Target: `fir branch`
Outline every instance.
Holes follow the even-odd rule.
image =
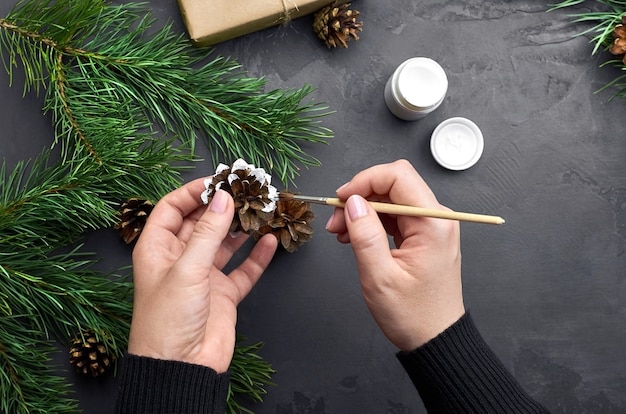
[[[626,74],[618,76],[598,90],[598,92],[611,88],[615,91],[611,98],[626,98]],[[626,67],[623,62],[623,60],[613,59],[615,60],[609,60],[599,67],[610,65],[620,69],[622,71],[626,71]]]
[[[105,190],[104,186],[92,186],[100,179],[94,163],[82,163],[78,160],[63,164],[49,165],[49,152],[46,151],[31,163],[22,161],[17,164],[13,171],[9,173],[4,162],[0,168],[0,232],[0,243],[5,253],[13,244],[21,249],[39,245],[57,247],[73,243],[88,229],[92,230],[111,225],[115,219],[114,209],[103,197]]]
[[[253,412],[245,407],[234,397],[237,395],[245,395],[249,400],[257,403],[263,401],[263,396],[268,392],[264,389],[266,385],[274,385],[271,381],[271,375],[276,372],[268,363],[259,356],[259,352],[263,346],[263,343],[259,342],[249,345],[243,345],[246,339],[244,336],[238,335],[237,340],[237,344],[231,364],[230,375],[230,381],[228,393],[227,408],[226,412],[229,414],[238,414],[242,413],[253,414]]]
[[[44,333],[46,337],[54,337],[65,343],[85,329],[93,330],[113,355],[119,355],[125,350],[132,308],[130,300],[131,292],[131,284],[118,277],[116,280],[89,269],[95,264],[92,254],[79,253],[79,246],[72,251],[56,255],[44,255],[45,251],[34,249],[25,252],[3,254],[3,260],[0,266],[0,277],[5,295],[4,304],[8,315],[31,315],[21,323],[34,330]]]
[[[114,211],[102,197],[105,188],[110,187],[111,183],[100,188],[91,186],[97,179],[89,175],[97,172],[96,164],[77,160],[64,164],[48,165],[48,153],[44,153],[32,163],[20,163],[8,174],[5,162],[0,169],[3,178],[0,182],[0,312],[0,361],[1,368],[0,399],[5,404],[3,412],[20,413],[77,412],[77,405],[68,395],[64,379],[56,377],[47,364],[47,355],[52,351],[46,339],[53,337],[65,342],[85,328],[95,331],[113,355],[119,355],[125,349],[132,306],[129,300],[131,285],[118,277],[103,275],[90,269],[95,265],[94,256],[79,252],[79,246],[64,253],[53,253],[58,247],[78,238],[87,227],[96,228],[106,225],[114,219]],[[10,330],[3,332],[4,322],[13,324]]]
[[[25,75],[24,92],[46,90],[44,110],[53,113],[55,138],[52,142],[60,147],[61,159],[51,163],[49,150],[32,162],[20,162],[11,173],[3,162],[0,168],[0,267],[0,345],[0,394],[7,412],[73,412],[77,404],[66,397],[66,387],[44,366],[49,351],[47,336],[64,340],[88,327],[117,355],[125,348],[130,312],[130,286],[124,278],[94,272],[94,258],[75,245],[85,231],[111,226],[116,219],[115,205],[132,196],[156,201],[180,183],[180,173],[193,159],[198,138],[206,142],[214,161],[242,157],[277,172],[283,181],[294,179],[301,167],[319,165],[319,161],[305,151],[310,143],[325,143],[333,134],[319,122],[329,112],[324,105],[308,100],[313,90],[307,85],[295,90],[264,91],[266,81],[247,77],[236,62],[191,47],[181,34],[174,34],[170,24],[154,31],[154,21],[142,4],[107,5],[103,0],[21,0],[7,17],[0,20],[0,41],[3,63],[12,84],[14,72],[21,65]],[[229,412],[246,411],[233,396],[242,393],[260,402],[273,370],[257,353],[261,343],[246,347],[238,343],[231,368],[233,379],[229,404]],[[42,351],[22,365],[12,363],[30,355],[26,349],[32,344]],[[13,337],[3,331],[5,322],[15,323]],[[31,389],[45,390],[55,398],[46,399]],[[7,337],[13,347],[3,344]]]
[[[612,42],[611,34],[615,26],[621,22],[621,15],[626,12],[626,1],[608,0],[595,0],[595,2],[603,6],[601,11],[588,10],[588,11],[571,14],[573,23],[593,23],[594,25],[576,34],[576,36],[592,35],[591,42],[595,44],[592,54],[597,53],[602,47],[607,48]],[[554,5],[549,10],[556,10],[571,7],[585,3],[588,0],[567,0]]]
[[[29,315],[0,316],[0,319],[0,368],[0,412],[16,414],[45,414],[52,413],[67,414],[78,412],[78,403],[69,397],[70,387],[63,378],[53,372],[54,367],[50,365],[48,355],[54,351],[53,344],[49,341],[41,338],[39,333],[35,330],[29,330],[24,327],[23,322]]]
[[[63,54],[58,54],[55,63],[53,70],[60,103],[65,116],[63,117],[65,122],[69,124],[69,130],[73,132],[84,146],[89,154],[97,164],[102,164],[103,160],[97,153],[85,134],[83,132],[77,120],[69,106],[69,102],[66,91],[67,85],[67,80],[64,74],[63,58]]]
[[[146,36],[154,21],[141,5],[131,3],[118,6],[107,5],[100,0],[31,0],[20,3],[0,24],[3,45],[10,50],[10,59],[4,63],[10,74],[19,57],[28,75],[27,89],[41,82],[53,73],[54,93],[48,93],[48,106],[63,109],[55,116],[68,118],[65,122],[98,162],[102,160],[92,137],[85,131],[68,90],[71,87],[101,101],[104,107],[111,108],[121,101],[136,118],[141,113],[149,124],[157,124],[165,132],[178,138],[193,151],[199,137],[208,145],[214,161],[243,157],[278,173],[282,181],[293,180],[301,167],[316,166],[320,161],[305,152],[303,145],[310,143],[324,143],[333,133],[319,124],[319,119],[329,113],[325,105],[313,102],[304,103],[313,90],[308,84],[295,91],[283,90],[264,92],[265,80],[246,77],[236,62],[219,57],[206,62],[206,52],[193,48],[182,34],[174,34],[170,24]],[[46,3],[34,11],[33,3]],[[50,24],[51,16],[63,24]],[[110,116],[105,111],[100,116]]]
[[[626,1],[618,0],[596,0],[593,2],[595,7],[591,7],[586,11],[574,13],[570,15],[573,23],[578,23],[591,24],[591,26],[577,33],[576,36],[590,36],[590,42],[594,44],[592,55],[596,54],[601,50],[606,52],[610,47],[614,41],[613,32],[616,26],[622,22],[622,16],[626,14]],[[614,79],[595,92],[599,92],[611,88],[615,90],[611,99],[616,97],[621,98],[626,97],[626,85],[622,81],[626,75],[619,75]],[[552,6],[550,10],[562,9],[585,4],[592,3],[586,0],[565,0]],[[600,67],[611,66],[615,67],[622,71],[626,70],[626,66],[622,60],[612,58],[603,63]]]
[[[84,155],[76,154],[68,160],[50,164],[50,151],[46,151],[32,162],[19,161],[13,171],[8,172],[4,162],[0,166],[0,246],[17,246],[21,249],[31,246],[44,245],[56,248],[73,244],[82,237],[85,231],[111,227],[117,220],[117,208],[121,202],[131,197],[137,196],[156,201],[180,184],[179,167],[170,167],[169,162],[176,157],[167,142],[153,141],[136,150],[133,157],[122,158],[123,165],[97,165]],[[106,155],[112,157],[116,153],[114,148]]]
[[[99,332],[108,332],[115,335],[109,342],[117,354],[122,350],[115,345],[115,338],[125,338],[131,310],[129,285],[122,281],[115,281],[89,269],[95,264],[94,258],[85,259],[76,247],[66,253],[53,254],[59,247],[71,245],[81,237],[85,230],[108,227],[115,222],[117,216],[111,202],[103,198],[116,176],[103,176],[97,164],[77,159],[64,164],[48,165],[49,154],[45,152],[31,164],[20,162],[9,175],[4,162],[0,170],[0,240],[0,283],[3,295],[0,307],[6,315],[33,315],[29,319],[42,333],[52,329],[51,334],[60,339],[67,338],[85,326]]]

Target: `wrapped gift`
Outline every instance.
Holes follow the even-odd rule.
[[[214,44],[262,29],[281,24],[287,23],[296,18],[313,13],[330,4],[334,0],[177,0],[184,23],[193,44],[200,47]],[[345,3],[349,0],[339,0],[338,3]]]

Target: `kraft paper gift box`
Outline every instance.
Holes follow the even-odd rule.
[[[211,45],[256,31],[288,22],[294,19],[313,13],[330,4],[334,0],[178,0],[180,12],[190,38],[193,44],[199,47]],[[349,0],[339,0],[338,3],[344,3]]]

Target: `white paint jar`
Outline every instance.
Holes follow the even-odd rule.
[[[448,81],[444,70],[439,64],[430,58],[422,57],[415,57],[405,61],[397,68],[386,84],[384,93],[385,101],[390,111],[398,118],[409,121],[420,119],[433,111],[440,106],[444,99],[448,88]]]

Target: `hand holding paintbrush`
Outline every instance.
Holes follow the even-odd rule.
[[[440,204],[431,190],[408,161],[397,161],[393,163],[371,167],[359,173],[336,191],[337,198],[345,201],[341,208],[336,208],[326,227],[327,231],[336,235],[339,242],[350,244],[354,252],[363,293],[366,302],[375,319],[387,337],[401,350],[412,350],[438,335],[460,318],[464,311],[461,283],[460,225],[456,220],[424,220],[393,212],[388,215],[378,215],[375,207],[419,206],[437,212],[450,212]],[[368,199],[383,200],[389,202],[373,204]],[[389,245],[389,235],[393,241],[394,247]]]

